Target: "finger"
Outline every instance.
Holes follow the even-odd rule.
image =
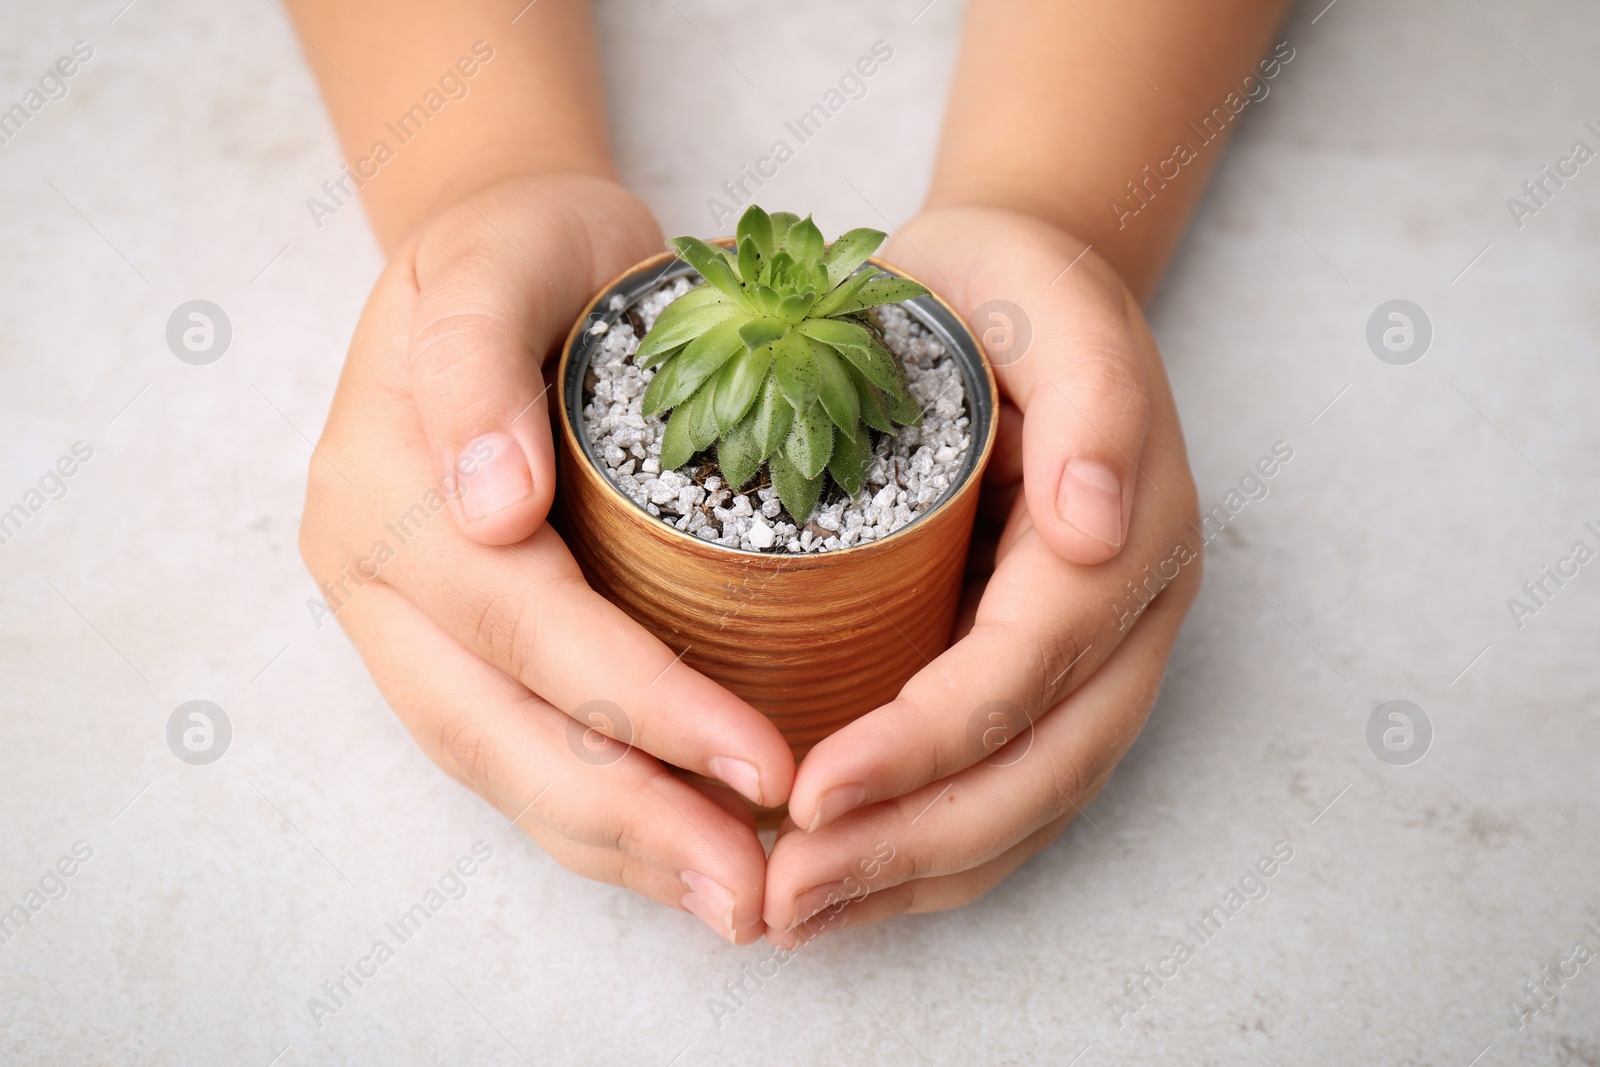
[[[948,875],[918,879],[877,889],[866,888],[865,895],[827,905],[788,931],[769,930],[766,936],[771,943],[792,950],[802,942],[808,944],[823,933],[830,933],[848,927],[861,927],[900,915],[947,910],[966,905],[982,897],[1056,839],[1072,817],[1068,814],[1035,831],[994,859],[973,868]]]
[[[499,550],[464,544],[451,553],[450,578],[430,562],[426,547],[394,566],[396,585],[459,641],[589,728],[637,747],[675,766],[720,780],[761,806],[774,806],[788,798],[795,768],[790,748],[772,722],[746,702],[681,661],[690,648],[670,648],[589,587],[569,551],[554,530],[543,526],[522,544]]]
[[[786,931],[834,897],[858,896],[848,878],[874,891],[919,879],[959,873],[993,860],[1039,828],[1074,813],[1109,775],[1139,730],[1159,690],[1163,667],[1187,608],[1176,598],[1159,598],[1109,660],[1088,681],[1034,726],[1023,753],[1004,765],[984,762],[909,794],[855,811],[813,833],[791,833],[778,841],[769,857],[764,920],[771,930]]]
[[[1071,352],[1051,361],[1050,376],[1036,384],[1024,424],[1024,488],[1034,522],[1046,542],[1065,559],[1084,564],[1102,563],[1116,556],[1126,543],[1149,419],[1150,403],[1146,383],[1126,337],[1107,336],[1097,348],[1086,342],[1070,342]],[[1107,323],[1107,335],[1116,334],[1115,324]],[[1043,374],[1044,353],[1037,368]]]
[[[1145,494],[1137,500],[1138,528],[1127,550],[1106,565],[1084,566],[1067,561],[1047,546],[1020,503],[1004,536],[970,631],[905,684],[896,699],[852,722],[816,745],[797,771],[789,811],[800,825],[814,830],[860,806],[911,792],[991,756],[999,745],[1037,721],[1112,655],[1152,598],[1180,597],[1186,605],[1199,585],[1202,543],[1189,527],[1196,509],[1175,420],[1163,420],[1157,432],[1164,439],[1150,450],[1152,470],[1172,488],[1167,494]]]
[[[414,271],[418,294],[406,356],[410,383],[431,455],[461,532],[481,544],[502,545],[523,540],[544,520],[554,494],[554,455],[549,416],[549,393],[540,368],[547,354],[554,350],[595,288],[649,247],[648,237],[626,255],[605,254],[599,278],[591,265],[600,254],[585,227],[570,212],[530,210],[517,190],[497,189],[474,194],[453,210],[449,225],[436,228],[414,246]],[[646,236],[656,232],[648,218],[638,226]]]
[[[687,647],[669,648],[588,587],[569,551],[549,526],[513,547],[491,548],[468,542],[439,513],[444,509],[428,456],[419,449],[397,449],[380,464],[358,465],[373,440],[412,442],[422,439],[417,412],[392,380],[393,312],[404,305],[403,295],[376,293],[357,331],[339,391],[395,397],[388,405],[368,404],[359,418],[332,418],[311,464],[302,550],[336,616],[379,581],[395,587],[464,646],[593,729],[630,743],[676,766],[721,780],[758,804],[770,807],[786,800],[793,778],[793,754],[774,725],[752,707],[682,662]]]
[[[680,776],[680,780],[705,796],[753,832],[757,831],[757,822],[754,811],[750,807],[736,792],[719,784],[694,777]]]
[[[1002,387],[1024,413],[1023,444],[1024,485],[1034,523],[1047,544],[1067,560],[1096,565],[1114,557],[1127,541],[1136,491],[1150,489],[1140,469],[1152,407],[1152,378],[1160,375],[1154,344],[1134,325],[1143,321],[1137,304],[1114,273],[1090,255],[1061,275],[1057,257],[1071,263],[1088,249],[1063,237],[1058,243],[1029,242],[1005,274],[978,279],[969,300],[1013,300],[1031,320],[1032,340],[1028,350],[996,369]]]
[[[516,822],[559,861],[586,876],[632,888],[662,903],[694,913],[721,936],[746,943],[759,933],[766,856],[752,828],[638,750],[607,741],[597,749],[584,743],[570,719],[456,643],[396,590],[373,584],[339,616],[374,677],[425,754]]]
[[[928,217],[915,245],[899,234],[885,255],[925,265],[942,281],[946,296],[971,321],[989,352],[1001,390],[1026,416],[1023,438],[1025,486],[1033,519],[1047,545],[1066,559],[1088,565],[1112,559],[1127,541],[1135,497],[1153,487],[1140,470],[1152,399],[1160,377],[1159,358],[1135,302],[1118,275],[1082,242],[1026,216],[986,211],[980,221],[946,210]]]

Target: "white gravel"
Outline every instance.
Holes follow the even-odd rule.
[[[905,363],[910,390],[924,413],[921,427],[903,427],[892,437],[871,432],[879,438],[863,490],[852,500],[829,479],[819,504],[804,527],[798,527],[782,507],[763,467],[747,492],[736,495],[726,486],[708,452],[678,470],[660,471],[659,455],[666,419],[641,415],[642,395],[655,370],[641,371],[630,359],[641,341],[629,319],[635,311],[646,332],[663,309],[691,287],[683,278],[649,293],[615,324],[597,323],[589,332],[604,335],[594,354],[585,388],[584,425],[607,477],[623,492],[665,522],[708,541],[750,551],[823,552],[887,537],[936,505],[954,486],[971,440],[960,368],[939,342],[897,305],[876,309],[886,343]],[[622,297],[612,297],[611,311],[623,311]]]

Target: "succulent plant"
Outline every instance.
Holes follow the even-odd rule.
[[[660,458],[662,469],[675,469],[715,443],[718,464],[730,487],[743,486],[766,463],[782,504],[797,522],[805,522],[817,503],[827,475],[852,496],[861,490],[873,452],[869,428],[887,434],[920,422],[920,413],[907,388],[904,369],[864,311],[926,294],[924,286],[862,266],[886,237],[881,231],[855,228],[827,245],[814,221],[785,212],[771,214],[752,204],[738,221],[736,251],[689,237],[676,237],[668,245],[706,280],[667,306],[640,344],[635,358],[642,369],[657,368],[641,402],[646,417],[670,410]]]

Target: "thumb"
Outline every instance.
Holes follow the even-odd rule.
[[[420,289],[408,356],[412,392],[439,478],[458,526],[469,539],[485,545],[506,545],[522,541],[537,530],[551,506],[555,481],[553,445],[541,361],[560,327],[552,314],[562,302],[531,262],[490,247],[438,255],[419,249],[417,270]]]
[[[1135,333],[1142,321],[1137,308],[1110,308],[1103,299],[1081,306],[1072,327],[1052,344],[1049,338],[1035,338],[1035,360],[1020,363],[1015,370],[1032,379],[1022,388],[1027,398],[1023,428],[1024,486],[1031,519],[1041,537],[1059,557],[1083,565],[1101,564],[1115,557],[1127,541],[1134,498],[1146,476],[1138,468],[1150,417],[1151,402]]]

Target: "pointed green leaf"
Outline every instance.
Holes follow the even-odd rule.
[[[647,370],[664,364],[683,351],[686,346],[681,345],[654,352],[644,359],[639,359],[636,353],[635,360],[641,370]]]
[[[860,492],[872,459],[872,443],[865,429],[858,425],[852,432],[839,427],[835,427],[835,441],[828,469],[834,480],[852,497]]]
[[[870,330],[856,322],[839,319],[808,319],[796,326],[796,331],[831,346],[845,357],[871,381],[887,391],[896,394],[902,390],[900,369],[897,361]]]
[[[817,368],[818,397],[824,409],[837,426],[849,433],[853,432],[859,421],[859,401],[857,392],[844,363],[834,349],[814,340],[808,339]]]
[[[763,259],[753,239],[746,236],[739,244],[738,261],[738,272],[742,280],[748,284],[760,282]]]
[[[871,383],[851,365],[850,369],[852,380],[856,387],[862,420],[869,426],[884,433],[892,434],[896,431],[896,427],[888,412],[887,398],[879,388]]]
[[[781,304],[781,298],[777,290],[770,285],[763,283],[759,283],[753,286],[750,293],[753,307],[759,315],[775,316]]]
[[[886,394],[888,413],[895,422],[907,426],[917,426],[921,424],[921,408],[908,389],[898,395]]]
[[[689,405],[684,404],[676,407],[668,421],[663,438],[659,461],[662,470],[674,470],[689,462],[696,450],[691,440],[689,431],[691,416]]]
[[[778,449],[786,438],[793,420],[794,408],[782,394],[774,374],[768,374],[751,414],[753,421],[753,429],[759,449],[761,459],[765,459]]]
[[[884,276],[871,280],[849,299],[843,300],[829,310],[828,315],[841,315],[857,313],[868,308],[903,301],[930,294],[925,287],[909,279]]]
[[[717,460],[725,480],[730,488],[736,490],[746,484],[756,473],[762,460],[754,428],[754,417],[752,413],[726,432],[717,442]]]
[[[770,216],[772,235],[772,245],[775,257],[784,248],[790,229],[800,221],[798,216],[790,212],[776,212]]]
[[[641,414],[648,418],[678,404],[692,392],[693,386],[685,388],[680,386],[679,372],[682,365],[682,360],[673,359],[658,369],[648,384],[641,402]]]
[[[647,415],[678,405],[721,368],[726,361],[745,349],[739,331],[739,320],[731,318],[718,324],[691,343],[657,372],[646,392]],[[666,382],[658,387],[657,382],[665,376]]]
[[[747,349],[754,350],[769,344],[785,335],[789,329],[789,324],[780,320],[767,318],[750,319],[740,328],[739,333]]]
[[[822,472],[831,456],[833,444],[833,423],[819,403],[798,412],[785,442],[783,453],[806,478],[814,477]]]
[[[871,337],[867,328],[854,320],[828,319],[811,319],[800,326],[800,331],[818,340],[836,347],[848,346],[865,347],[870,345]]]
[[[874,270],[869,268],[852,275],[823,296],[813,308],[813,314],[817,317],[821,318],[833,315],[836,308],[853,299],[862,287],[879,275]]]
[[[817,395],[817,372],[811,345],[792,331],[773,343],[774,373],[779,389],[797,413],[809,408]]]
[[[715,418],[720,430],[729,430],[742,419],[755,401],[766,378],[772,361],[771,347],[763,346],[754,350],[740,353],[724,365],[717,377],[715,404]]]
[[[783,299],[778,310],[779,317],[789,323],[797,323],[805,317],[815,302],[815,292],[809,291],[802,293],[793,294]]]
[[[828,247],[821,260],[828,273],[829,287],[835,286],[848,277],[859,267],[879,248],[887,235],[883,232],[865,228],[857,228],[849,231],[839,237]]]
[[[641,342],[634,358],[643,368],[655,362],[651,357],[700,337],[713,327],[738,313],[739,308],[731,302],[715,302],[692,306],[681,312],[673,314],[677,302],[667,308]]]
[[[772,220],[762,208],[755,204],[751,204],[742,215],[737,225],[736,234],[741,250],[746,239],[752,239],[761,258],[768,259],[773,253],[774,249]]]
[[[793,258],[788,251],[780,250],[772,257],[766,283],[775,287],[781,285],[781,280],[787,278],[788,273],[794,264]]]
[[[728,253],[723,249],[692,237],[685,236],[672,239],[668,244],[683,260],[687,262],[711,284],[741,303],[745,302],[745,295]]]
[[[714,405],[717,379],[713,378],[704,383],[687,402],[690,412],[690,421],[688,429],[691,441],[696,451],[706,449],[717,440],[720,431],[716,421]]]
[[[686,312],[692,308],[714,303],[730,303],[732,298],[714,286],[703,284],[696,284],[675,300],[658,316],[656,325],[660,324],[661,316]]]
[[[796,523],[803,525],[810,516],[820,495],[824,480],[821,474],[809,479],[780,453],[773,454],[768,461],[774,486],[777,490],[780,501]]]
[[[798,263],[810,264],[820,260],[825,250],[825,243],[820,230],[810,216],[794,224],[789,230],[785,240],[784,247]]]

